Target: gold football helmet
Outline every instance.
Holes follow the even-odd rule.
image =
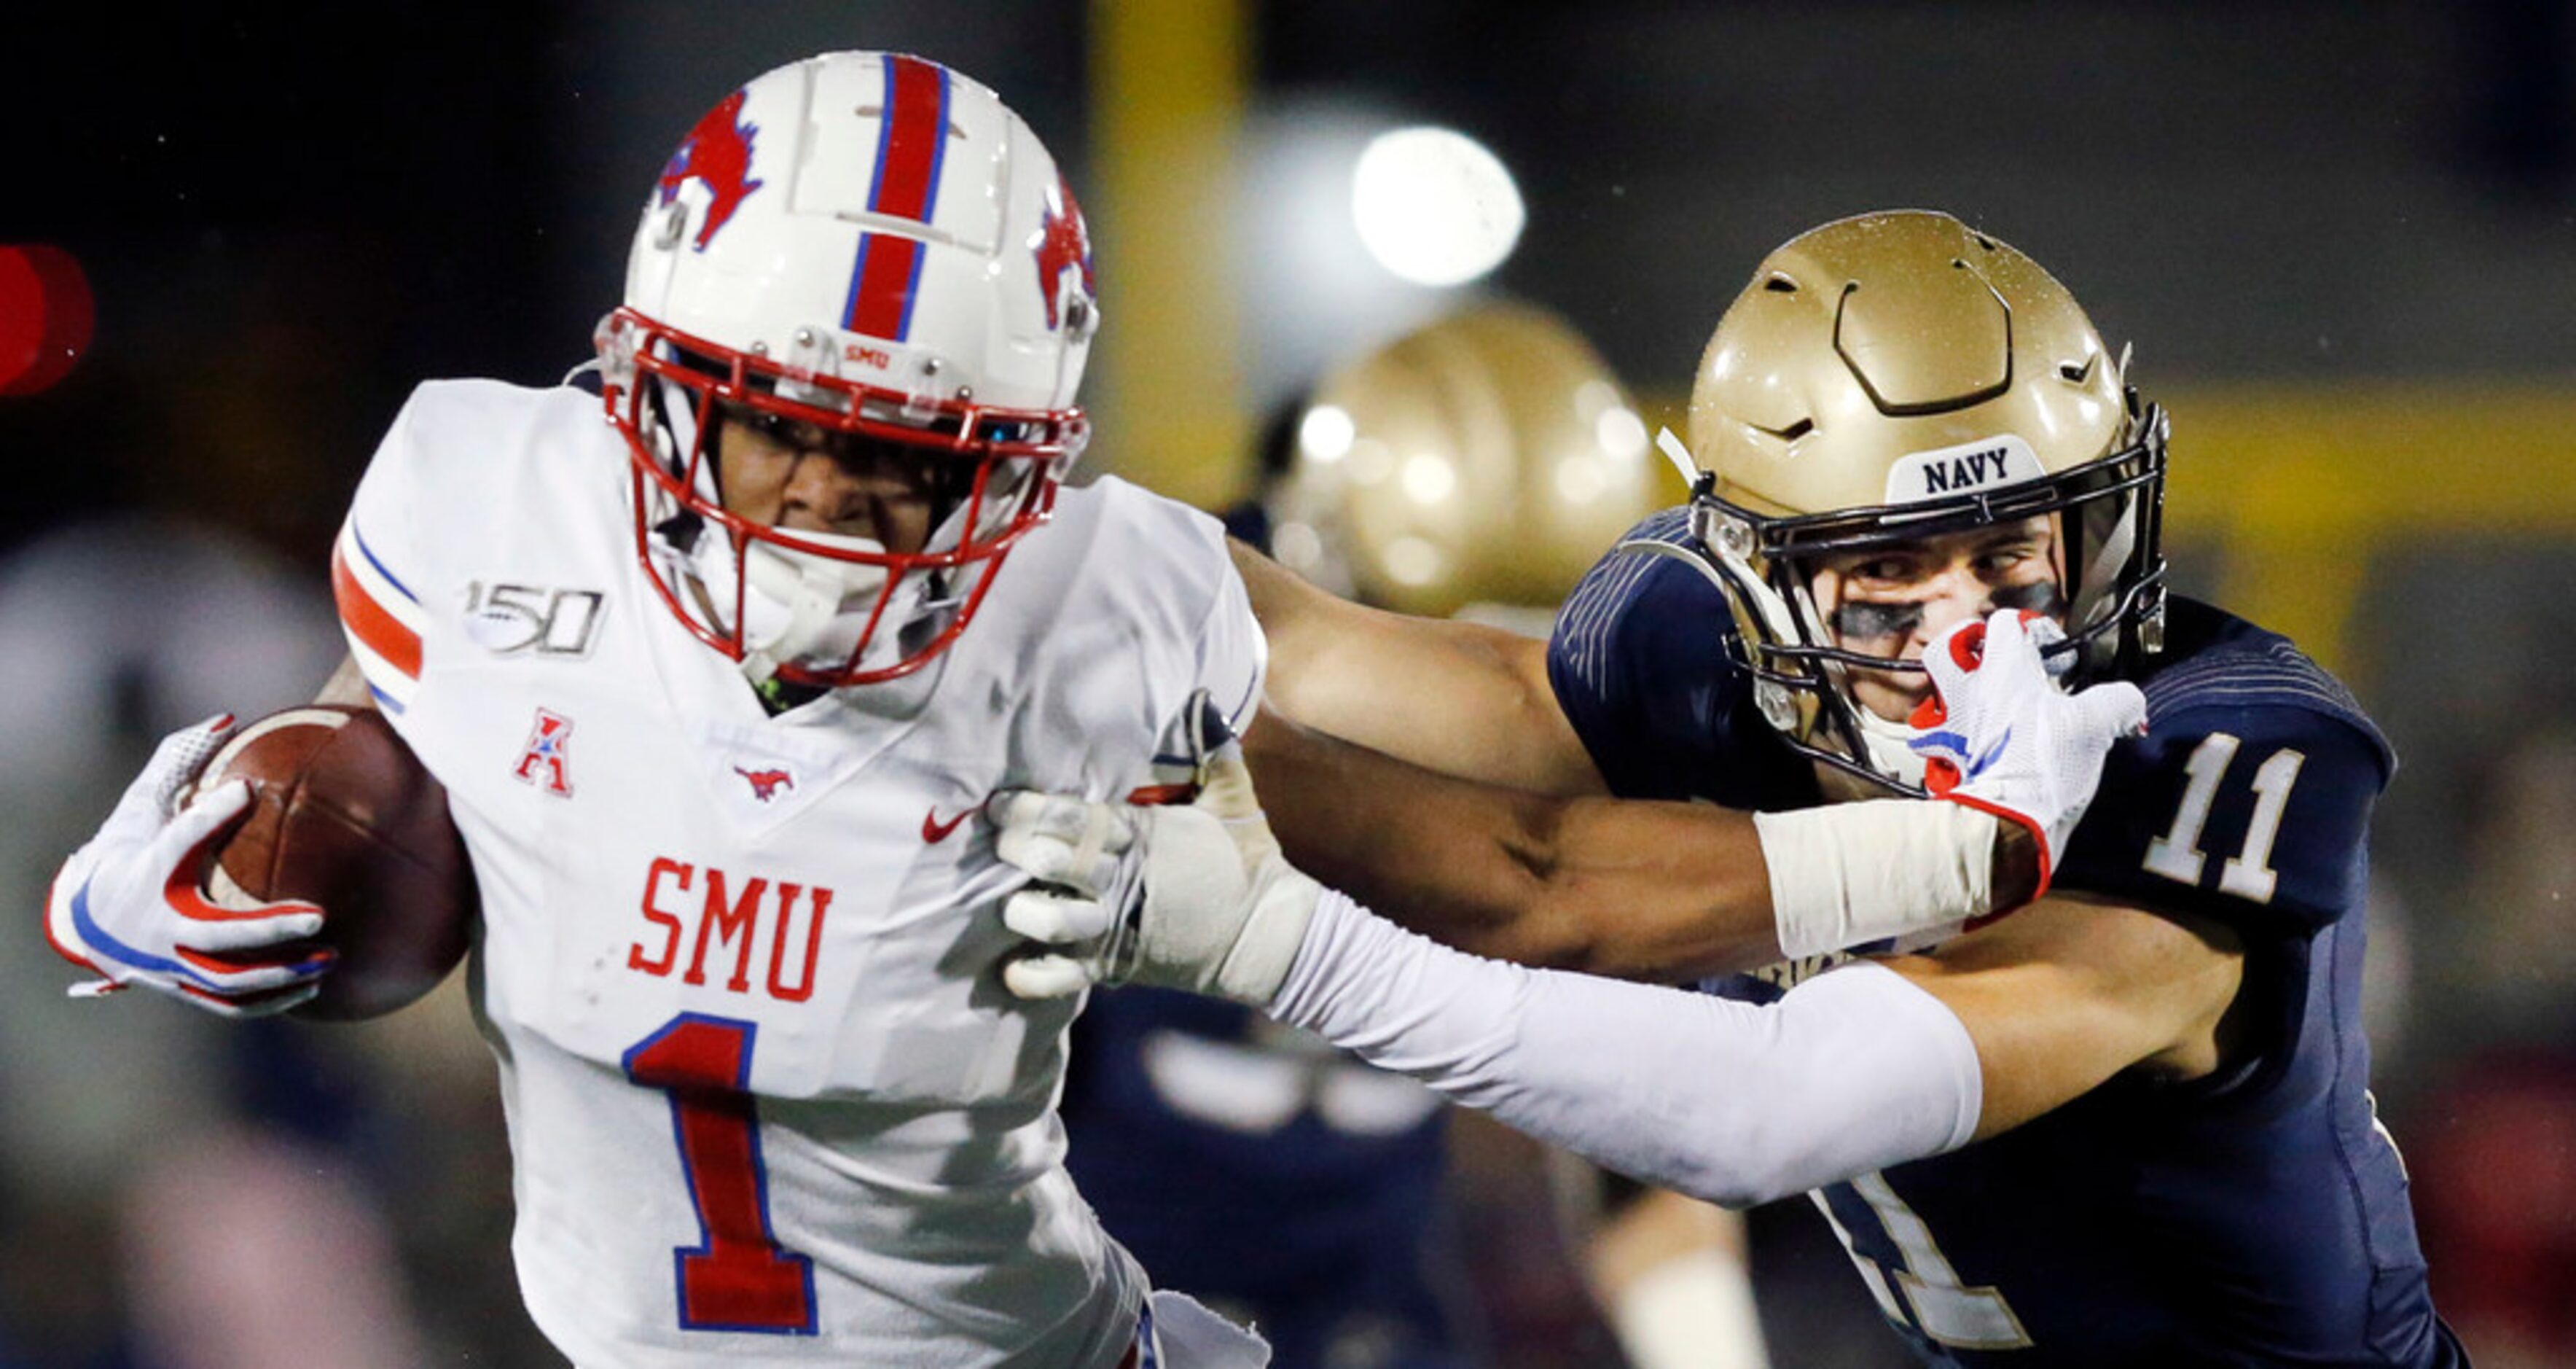
[[[1843,219],[1802,234],[1770,253],[1718,324],[1696,372],[1688,417],[1694,547],[1631,547],[1682,555],[1725,589],[1764,717],[1802,751],[1840,768],[1908,790],[1902,750],[1848,696],[1846,669],[1920,671],[1920,664],[1839,650],[1808,588],[1818,556],[2049,514],[2058,521],[2059,585],[2077,671],[2116,674],[2162,648],[2163,563],[2158,544],[2167,421],[2122,381],[2126,358],[2112,358],[2074,297],[2031,258],[1944,213],[1898,210]]]
[[[1330,372],[1298,411],[1279,484],[1268,499],[1274,556],[1307,578],[1371,604],[1417,614],[1449,615],[1475,604],[1552,608],[1614,539],[1676,492],[1663,485],[1634,402],[1593,348],[1557,315],[1523,302],[1490,302],[1443,317]]]

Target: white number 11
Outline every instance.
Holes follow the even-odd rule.
[[[2198,844],[2220,782],[2242,743],[2235,735],[2213,731],[2196,748],[2185,767],[2190,778],[2170,832],[2149,842],[2142,864],[2150,872],[2187,884],[2198,885],[2206,859]],[[2223,862],[2218,889],[2259,904],[2271,901],[2278,877],[2269,862],[2292,787],[2305,760],[2303,752],[2285,747],[2267,758],[2257,770],[2251,784],[2258,798],[2239,854]]]

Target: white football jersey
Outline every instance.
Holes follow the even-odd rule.
[[[1013,786],[1115,798],[1156,783],[1154,756],[1201,686],[1241,727],[1258,696],[1263,645],[1215,520],[1111,478],[1062,493],[1053,522],[1022,540],[962,637],[920,674],[766,714],[737,667],[687,633],[638,566],[626,450],[590,393],[447,381],[421,387],[396,421],[360,487],[333,562],[342,620],[379,705],[448,791],[481,887],[483,929],[469,970],[480,1026],[499,1060],[515,1164],[515,1261],[532,1316],[580,1364],[1110,1365],[1129,1345],[1145,1280],[1070,1186],[1055,1108],[1074,1001],[1013,1002],[990,971],[1011,938],[998,908],[1025,878],[999,861],[977,806]]]

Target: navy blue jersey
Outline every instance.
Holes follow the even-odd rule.
[[[2467,1361],[2431,1307],[2399,1155],[2373,1115],[2360,997],[2369,814],[2395,763],[2386,743],[2348,693],[2284,639],[2203,604],[2173,602],[2165,651],[2145,679],[2151,733],[2113,748],[2096,798],[2063,854],[2054,885],[2147,909],[2216,920],[2242,939],[2246,958],[2226,1069],[2184,1084],[2123,1075],[2043,1118],[1959,1151],[1873,1173],[1815,1194],[1885,1315],[1927,1364],[1972,1366],[2263,1364],[2453,1366]],[[1777,810],[1820,801],[1811,768],[1759,719],[1748,680],[1726,650],[1734,626],[1721,594],[1698,573],[1671,560],[1613,553],[1574,592],[1551,644],[1550,674],[1561,703],[1614,792]],[[1757,1002],[1778,996],[1785,974],[1710,980],[1706,990]],[[1687,534],[1672,510],[1632,534],[1677,542]]]
[[[1362,1362],[1394,1369],[1456,1369],[1472,1361],[1462,1331],[1466,1281],[1443,1191],[1445,1140],[1438,1097],[1409,1079],[1371,1069],[1307,1036],[1294,1039],[1241,1006],[1164,990],[1126,988],[1095,994],[1077,1025],[1062,1112],[1069,1134],[1068,1168],[1109,1231],[1135,1254],[1159,1286],[1185,1291],[1251,1320],[1271,1343],[1280,1369],[1312,1369]]]

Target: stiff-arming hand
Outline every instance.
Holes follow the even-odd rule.
[[[1926,786],[1933,794],[1987,811],[2029,828],[2040,844],[2039,892],[2045,892],[2056,861],[2096,791],[2105,757],[2116,740],[2145,732],[2146,710],[2143,693],[2130,682],[2108,682],[2066,695],[2043,666],[2043,651],[2065,635],[2051,619],[2005,609],[1983,620],[1956,624],[1929,645],[1923,657],[1934,691],[1913,713],[1911,748],[1927,758]]]
[[[1294,960],[1322,888],[1287,864],[1261,813],[1238,744],[1214,738],[1200,757],[1198,794],[1190,804],[1144,807],[1018,790],[996,795],[985,811],[999,828],[997,854],[1039,881],[1006,901],[1004,924],[1035,944],[1005,961],[1004,985],[1022,998],[1060,997],[1099,983],[1131,982],[1172,987],[1263,1006],[1275,993]]]
[[[319,932],[323,914],[311,903],[228,900],[220,906],[202,891],[209,850],[250,805],[253,796],[247,781],[218,786],[179,809],[177,798],[233,728],[229,715],[166,736],[97,834],[66,861],[55,879],[48,902],[47,933],[57,952],[101,977],[71,990],[76,995],[96,995],[139,984],[224,1016],[252,1016],[282,1011],[312,998],[332,960],[328,953],[288,945]]]

